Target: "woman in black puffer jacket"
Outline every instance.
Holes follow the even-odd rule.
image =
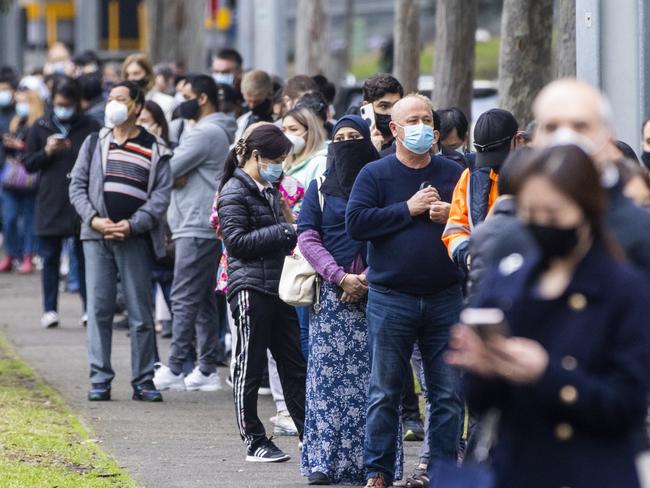
[[[300,349],[299,325],[295,309],[281,301],[278,294],[279,281],[285,256],[294,249],[297,239],[295,226],[285,219],[290,213],[275,185],[282,177],[282,163],[293,145],[275,125],[265,124],[255,128],[244,138],[240,139],[226,160],[217,207],[224,245],[228,252],[228,298],[238,334],[235,354],[236,360],[232,376],[237,420],[240,433],[247,446],[247,461],[276,462],[287,461],[288,457],[267,438],[264,427],[257,414],[257,393],[267,361],[267,348],[276,360],[288,409],[302,439],[304,414],[306,365]]]

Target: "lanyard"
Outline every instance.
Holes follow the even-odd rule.
[[[62,136],[67,137],[70,131],[70,129],[66,127],[59,122],[56,117],[52,117],[51,119],[52,121],[59,131]]]

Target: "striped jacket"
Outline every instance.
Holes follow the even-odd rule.
[[[70,200],[82,220],[81,233],[81,240],[103,240],[103,236],[90,227],[90,222],[95,216],[106,217],[107,213],[104,198],[104,174],[107,163],[108,149],[113,138],[112,129],[102,128],[98,134],[92,134],[87,137],[81,148],[72,172],[69,192]],[[129,220],[132,235],[150,235],[156,259],[164,257],[166,252],[164,228],[162,224],[165,213],[169,205],[172,183],[169,161],[172,151],[159,138],[152,148],[153,154],[147,189],[147,200]]]

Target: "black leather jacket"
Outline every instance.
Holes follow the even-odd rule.
[[[221,189],[217,206],[224,244],[228,252],[228,300],[232,299],[239,291],[248,289],[272,295],[278,295],[279,282],[285,257],[295,248],[297,240],[296,232],[291,224],[286,223],[280,208],[280,195],[276,188],[267,189],[268,195],[264,195],[254,181],[242,170],[237,168],[233,176]]]

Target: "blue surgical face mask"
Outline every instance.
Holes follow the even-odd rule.
[[[234,80],[235,78],[234,73],[220,72],[212,72],[212,77],[216,83],[226,84],[227,85],[234,86]]]
[[[424,154],[428,152],[434,143],[434,131],[432,126],[421,123],[420,124],[403,126],[396,124],[404,130],[404,139],[401,141],[407,150],[416,154]]]
[[[16,104],[15,109],[16,114],[22,119],[26,118],[29,116],[30,108],[29,104],[25,102],[21,102]]]
[[[75,107],[54,106],[53,111],[56,118],[63,122],[70,120],[74,116],[76,111]]]
[[[262,160],[258,159],[258,167],[260,175],[264,180],[270,183],[274,183],[278,182],[281,178],[283,174],[283,170],[282,163],[270,163],[265,167],[261,167],[261,161]]]
[[[13,96],[12,91],[8,90],[1,90],[0,93],[0,107],[7,107],[11,104]]]
[[[59,74],[65,74],[66,67],[66,63],[62,61],[60,61],[52,64],[52,69],[54,73]]]

